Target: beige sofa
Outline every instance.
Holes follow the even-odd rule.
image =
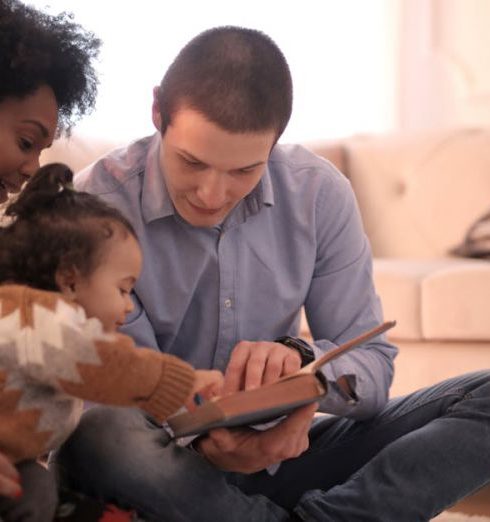
[[[397,319],[397,325],[390,335],[400,349],[391,395],[401,394],[466,371],[490,367],[490,262],[448,257],[449,249],[461,241],[469,225],[479,216],[490,208],[490,129],[461,129],[452,131],[348,138],[337,143],[328,142],[307,144],[316,153],[332,160],[351,181],[358,200],[367,233],[373,248],[375,283],[383,304],[386,319]],[[117,144],[111,141],[74,136],[68,141],[60,141],[43,154],[42,161],[64,161],[77,171]],[[302,336],[308,336],[307,323],[302,321]]]
[[[460,243],[471,223],[490,209],[490,129],[458,129],[439,132],[355,137],[333,144],[318,143],[309,145],[318,154],[333,160],[350,180],[356,194],[365,226],[373,250],[375,284],[382,301],[386,319],[397,319],[397,325],[390,333],[391,340],[400,348],[391,395],[404,393],[463,372],[490,367],[490,262],[449,256],[450,249]]]

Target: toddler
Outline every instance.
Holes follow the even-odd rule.
[[[71,190],[72,172],[62,164],[51,164],[40,169],[6,211],[12,222],[0,231],[0,449],[19,469],[21,479],[16,499],[0,497],[0,519],[5,520],[38,520],[33,513],[23,519],[22,510],[48,502],[56,506],[56,495],[36,492],[37,458],[58,447],[75,428],[82,412],[83,400],[144,409],[156,419],[162,421],[192,399],[194,393],[212,388],[218,392],[223,376],[217,371],[195,370],[181,359],[146,348],[136,348],[131,338],[116,331],[132,308],[131,292],[141,270],[142,256],[136,235],[131,225],[118,210],[110,207],[95,196]]]

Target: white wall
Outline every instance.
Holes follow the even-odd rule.
[[[400,35],[400,128],[408,130],[463,126],[488,126],[490,122],[490,0],[402,0],[400,11],[401,28]]]
[[[398,0],[253,0],[238,2],[231,0],[186,0],[175,2],[156,0],[26,0],[37,7],[44,8],[49,1],[49,12],[72,11],[78,21],[95,32],[104,42],[100,65],[100,92],[96,112],[79,124],[78,132],[94,134],[124,140],[152,132],[150,113],[152,87],[159,82],[164,72],[182,45],[202,30],[216,25],[233,24],[257,28],[265,31],[280,45],[290,64],[295,86],[295,97],[293,117],[282,141],[306,141],[343,136],[361,132],[385,132],[397,127],[399,114],[397,97],[399,4]]]

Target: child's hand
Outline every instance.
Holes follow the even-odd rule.
[[[0,453],[0,496],[17,497],[21,495],[20,477],[18,472],[14,465],[9,460],[6,456]]]
[[[191,412],[196,406],[195,397],[198,393],[200,398],[209,399],[222,393],[224,381],[224,376],[219,370],[195,370],[195,381],[190,396],[187,401],[186,406]]]

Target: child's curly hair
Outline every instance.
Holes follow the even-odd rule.
[[[112,238],[117,232],[137,238],[133,227],[120,211],[110,206],[97,196],[72,189],[73,173],[65,164],[53,163],[41,167],[33,177],[29,180],[21,193],[7,208],[6,213],[12,220],[10,224],[0,229],[0,284],[7,283],[23,284],[34,288],[57,291],[56,274],[59,269],[75,267],[83,276],[89,276],[99,264],[105,242]]]
[[[0,0],[0,102],[7,97],[22,98],[33,93],[44,84],[50,86],[54,92],[59,108],[59,132],[68,134],[74,122],[94,108],[98,82],[92,61],[98,56],[101,41],[91,33],[72,21],[72,16],[65,12],[55,16],[43,13],[16,0]]]

